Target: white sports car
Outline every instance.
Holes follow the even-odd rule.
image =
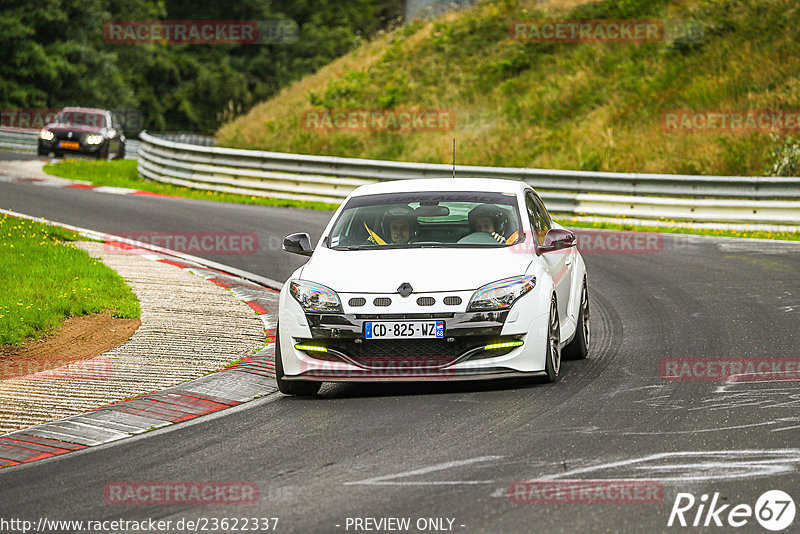
[[[285,237],[283,250],[311,257],[307,263],[292,274],[281,291],[275,355],[277,381],[281,393],[313,396],[325,381],[444,380],[490,379],[519,376],[541,376],[552,382],[558,379],[563,349],[564,357],[585,358],[590,338],[587,274],[574,234],[553,221],[538,195],[529,185],[514,180],[454,179],[397,180],[358,187],[337,209],[314,251],[306,232]]]

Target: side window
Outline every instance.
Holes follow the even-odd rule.
[[[539,245],[543,244],[544,236],[547,232],[549,225],[543,217],[535,200],[533,193],[530,192],[526,194],[526,209],[530,222],[533,231],[534,237]]]
[[[537,210],[540,215],[544,229],[544,234],[552,228],[552,224],[550,216],[543,203],[541,199],[538,195],[534,194],[533,196],[537,206]],[[542,242],[544,239],[544,235],[541,236]]]

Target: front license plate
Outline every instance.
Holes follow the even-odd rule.
[[[404,322],[364,322],[364,335],[365,339],[397,339],[444,338],[444,321],[409,321]]]
[[[60,145],[59,143],[60,148],[75,149],[79,149],[79,144],[78,142],[68,141],[60,141]]]

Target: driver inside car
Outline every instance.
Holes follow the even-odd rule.
[[[412,209],[403,207],[389,209],[384,215],[382,226],[383,233],[387,238],[389,244],[405,244],[410,243],[417,237],[418,225],[418,221]]]

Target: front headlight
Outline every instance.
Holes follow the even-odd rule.
[[[90,145],[96,145],[102,143],[104,137],[101,135],[94,134],[90,134],[85,137],[85,142]]]
[[[291,282],[290,287],[290,293],[301,305],[305,311],[320,312],[342,312],[341,302],[336,292],[322,285],[307,281],[301,280],[296,280]]]
[[[52,131],[48,130],[44,128],[40,131],[39,138],[46,141],[49,141],[54,139],[54,135]]]
[[[477,311],[506,309],[511,308],[515,301],[530,291],[535,287],[536,280],[536,276],[517,276],[490,283],[483,286],[476,291],[471,298],[466,311]]]

